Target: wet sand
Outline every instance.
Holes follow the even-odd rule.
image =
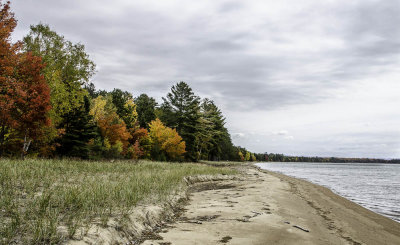
[[[308,182],[283,175],[259,169],[253,166],[243,166],[239,168],[243,174],[243,179],[216,181],[208,183],[200,183],[193,185],[189,201],[185,207],[185,211],[175,222],[170,224],[160,232],[155,240],[147,240],[143,244],[175,245],[184,244],[308,244],[400,244],[400,224],[390,219],[368,210],[350,201],[335,194],[328,189]]]

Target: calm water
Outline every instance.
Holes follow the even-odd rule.
[[[336,193],[375,212],[386,216],[400,223],[400,164],[378,164],[356,163],[349,164],[337,163],[261,163],[257,164],[260,168],[282,173],[286,175],[308,180],[309,181],[327,187]]]

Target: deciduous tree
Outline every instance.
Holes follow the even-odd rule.
[[[12,117],[11,113],[14,107],[14,98],[13,94],[16,89],[16,81],[14,76],[19,57],[17,53],[18,53],[21,47],[21,43],[11,44],[11,34],[15,28],[17,23],[12,12],[10,12],[10,1],[3,4],[0,0],[0,155],[2,155],[5,142],[10,129],[15,126],[15,121]]]
[[[32,141],[40,135],[42,126],[49,123],[48,112],[50,108],[50,100],[49,88],[44,78],[41,73],[44,67],[41,58],[35,56],[30,53],[21,53],[21,43],[12,44],[10,38],[12,32],[16,26],[16,21],[13,14],[10,11],[9,2],[3,5],[0,1],[0,155],[3,150],[6,136],[11,129],[13,136],[19,137],[23,143],[22,150],[22,157],[27,152]]]
[[[115,89],[109,94],[111,95],[113,104],[115,105],[116,111],[118,115],[125,123],[128,129],[132,131],[139,127],[138,126],[137,120],[138,118],[138,114],[136,110],[137,107],[133,99],[133,96],[129,92],[120,90],[121,89]]]
[[[14,91],[15,100],[12,115],[16,121],[16,129],[22,133],[24,141],[22,151],[23,156],[28,150],[32,140],[37,138],[43,131],[41,131],[42,127],[50,124],[50,120],[48,116],[48,112],[51,108],[50,101],[50,89],[41,72],[44,66],[40,57],[34,56],[29,52],[22,55],[17,67],[17,75],[15,83],[18,87]]]
[[[185,152],[185,143],[179,135],[175,129],[172,129],[163,125],[163,123],[158,119],[154,120],[149,124],[150,130],[149,134],[153,143],[153,157],[159,161],[161,154],[165,154],[169,160],[179,160]]]
[[[48,82],[51,89],[51,103],[52,107],[51,116],[56,125],[61,122],[64,115],[78,108],[82,105],[84,97],[88,92],[82,86],[88,83],[95,71],[95,64],[91,61],[82,44],[74,44],[66,39],[61,35],[50,29],[49,25],[39,24],[31,27],[30,33],[23,39],[24,43],[24,49],[42,57],[46,67],[43,71],[45,77]]]
[[[99,96],[92,101],[92,107],[90,113],[94,118],[100,130],[102,137],[108,141],[112,145],[121,143],[123,148],[123,152],[126,152],[129,144],[129,140],[132,137],[127,128],[125,123],[118,115],[115,107],[113,103],[111,98],[104,98],[103,96]]]

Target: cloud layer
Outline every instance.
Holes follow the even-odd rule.
[[[117,87],[131,91],[136,95],[145,92],[159,99],[164,95],[173,83],[183,80],[188,82],[198,94],[214,99],[227,116],[227,125],[234,136],[234,141],[255,151],[273,151],[293,154],[351,156],[400,157],[399,87],[400,30],[397,26],[400,19],[400,1],[394,1],[278,1],[123,1],[89,1],[14,0],[12,6],[20,23],[14,37],[18,40],[29,31],[29,24],[46,23],[71,40],[83,43],[99,68],[93,82],[100,88],[109,89]],[[349,130],[348,125],[363,124],[370,119],[383,118],[377,123],[385,129],[356,127]],[[340,126],[334,123],[340,118]],[[273,134],[280,131],[288,134]]]

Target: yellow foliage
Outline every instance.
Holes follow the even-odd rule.
[[[244,157],[242,152],[240,151],[239,150],[238,154],[241,161],[244,161]]]
[[[127,123],[128,127],[133,128],[137,123],[138,114],[136,110],[136,105],[132,99],[129,99],[125,104],[124,106],[127,112],[129,112],[129,114],[125,116],[124,117],[125,122]]]
[[[176,159],[183,155],[186,151],[185,150],[186,145],[175,129],[172,129],[163,125],[163,124],[158,118],[152,121],[149,125],[150,130],[149,135],[152,140],[153,144],[156,144],[162,150],[172,159]]]
[[[96,122],[97,122],[100,120],[105,118],[106,114],[106,110],[105,110],[107,102],[107,100],[102,96],[98,96],[97,98],[93,99],[92,104],[90,111],[90,116],[91,114]]]
[[[245,158],[244,160],[247,161],[249,161],[251,156],[250,153],[251,152],[246,151]]]

